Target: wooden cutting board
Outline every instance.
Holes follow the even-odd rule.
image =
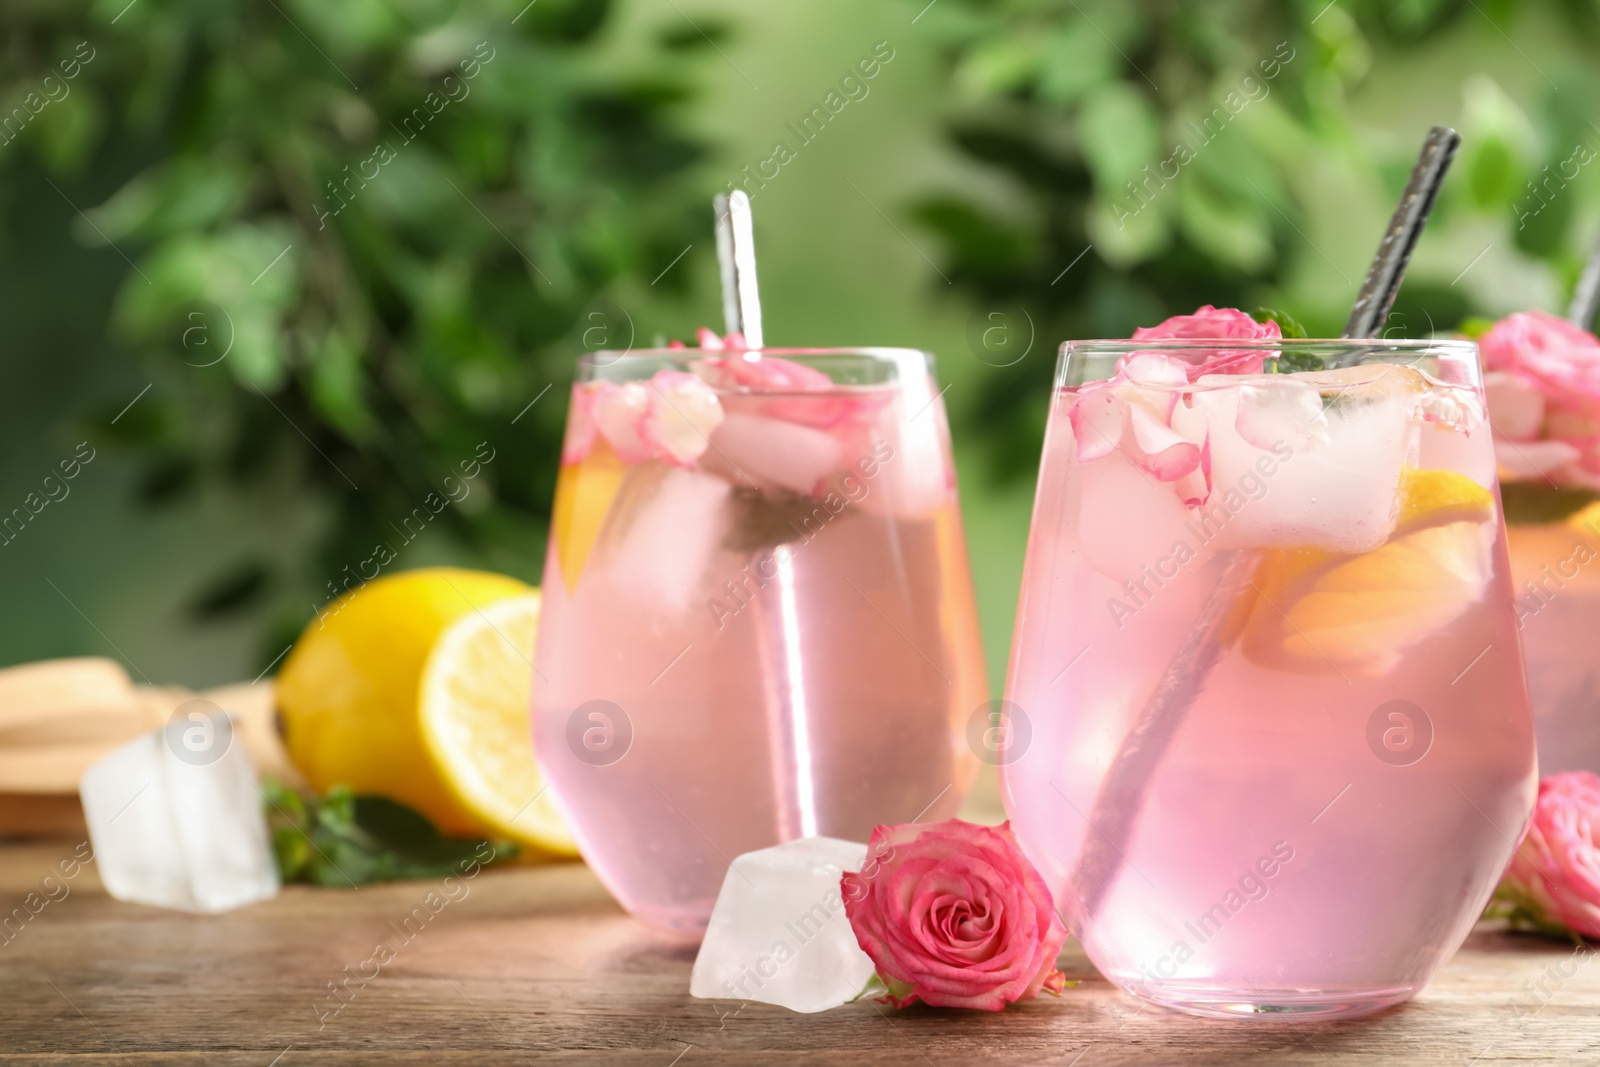
[[[90,657],[52,660],[0,669],[0,834],[25,836],[82,832],[83,818],[76,791],[84,771],[100,758],[145,732],[163,727],[177,708],[192,700],[202,699],[231,714],[258,771],[298,784],[300,780],[281,745],[274,724],[274,692],[271,680],[195,692],[184,688],[135,685],[120,664],[106,658]]]

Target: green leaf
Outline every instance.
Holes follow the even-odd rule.
[[[518,848],[510,842],[445,837],[421,814],[388,798],[355,794],[345,786],[333,787],[324,798],[303,797],[271,778],[263,782],[263,794],[281,880],[333,887],[351,887],[387,881],[444,877],[515,856]]]
[[[1529,482],[1511,481],[1500,484],[1505,520],[1508,524],[1540,524],[1562,522],[1599,499],[1600,493],[1582,488],[1553,486],[1545,482]]]
[[[1458,332],[1475,341],[1479,339],[1493,327],[1495,320],[1480,316],[1473,316],[1463,320],[1457,328]]]
[[[1296,320],[1287,313],[1263,307],[1259,307],[1252,313],[1252,317],[1258,322],[1265,323],[1270,321],[1278,324],[1282,335],[1286,338],[1306,338],[1308,334],[1305,328]]]

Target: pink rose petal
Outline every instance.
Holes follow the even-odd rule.
[[[1126,405],[1117,395],[1110,381],[1099,381],[1083,386],[1073,398],[1068,414],[1075,435],[1079,462],[1087,462],[1102,458],[1115,450],[1122,439],[1126,415]]]
[[[649,405],[640,422],[641,434],[654,454],[678,466],[692,467],[709,446],[710,434],[724,421],[724,412],[715,392],[696,376],[681,371],[661,370],[651,380]]]
[[[1496,462],[1503,477],[1509,480],[1539,479],[1559,473],[1577,462],[1583,454],[1574,445],[1560,441],[1533,441],[1515,442],[1497,438],[1494,442]]]
[[[640,424],[649,407],[649,396],[644,383],[634,381],[625,383],[601,382],[596,384],[590,412],[596,427],[624,463],[640,462],[652,458],[653,450],[643,435]]]
[[[1589,772],[1571,772],[1545,777],[1540,783],[1532,819],[1504,877],[1502,887],[1543,921],[1557,923],[1586,938],[1600,938],[1600,778]]]
[[[1154,327],[1144,327],[1135,329],[1132,340],[1139,341],[1174,339],[1281,339],[1281,329],[1275,321],[1257,322],[1252,316],[1239,310],[1203,305],[1190,315],[1173,316]]]
[[[1129,453],[1146,471],[1161,481],[1174,481],[1198,469],[1200,461],[1200,448],[1174,431],[1166,421],[1143,404],[1128,404],[1129,425],[1132,440],[1138,451]]]
[[[841,885],[846,911],[861,948],[872,958],[881,978],[910,993],[882,998],[900,1008],[919,1001],[936,1006],[999,1010],[1009,1003],[1037,995],[1041,989],[1060,990],[1065,984],[1054,964],[1067,932],[1055,914],[1048,889],[1020,849],[1008,826],[984,827],[952,820],[945,823],[877,827],[871,837],[869,862],[860,873],[845,873]]]
[[[1504,371],[1486,372],[1482,381],[1492,426],[1496,435],[1515,441],[1529,441],[1538,437],[1543,424],[1546,406],[1544,396],[1536,384],[1520,375]]]

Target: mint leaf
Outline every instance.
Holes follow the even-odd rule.
[[[1257,308],[1251,315],[1258,322],[1263,323],[1271,321],[1278,324],[1283,337],[1299,339],[1309,337],[1306,329],[1296,320],[1286,313],[1266,308]]]
[[[333,787],[325,797],[303,796],[270,777],[263,782],[263,795],[280,876],[285,883],[302,882],[328,887],[352,887],[389,881],[443,877],[460,873],[474,863],[485,865],[514,856],[518,850],[512,842],[445,837],[420,813],[385,797],[356,795],[345,786]]]
[[[1501,489],[1505,520],[1509,524],[1543,524],[1563,521],[1600,498],[1600,494],[1588,489],[1552,486],[1544,482],[1502,482]]]
[[[1284,351],[1267,361],[1266,369],[1267,373],[1285,374],[1324,369],[1325,363],[1323,356],[1310,352]]]

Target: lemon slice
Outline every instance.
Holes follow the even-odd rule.
[[[448,788],[462,807],[493,832],[550,854],[577,855],[577,848],[556,807],[534,753],[530,730],[532,660],[541,603],[538,593],[505,599],[465,614],[443,632],[429,656],[421,680],[419,713],[424,743]]]
[[[1405,469],[1401,479],[1398,525],[1388,541],[1373,551],[1353,555],[1311,550],[1275,550],[1265,553],[1249,592],[1228,622],[1228,637],[1237,636],[1246,657],[1262,667],[1306,673],[1352,673],[1376,677],[1393,669],[1405,652],[1461,615],[1482,597],[1491,573],[1492,531],[1485,526],[1496,514],[1490,491],[1455,471]]]
[[[627,468],[603,440],[596,440],[590,453],[580,463],[563,465],[558,474],[551,524],[557,558],[567,591],[573,592],[621,484]]]

